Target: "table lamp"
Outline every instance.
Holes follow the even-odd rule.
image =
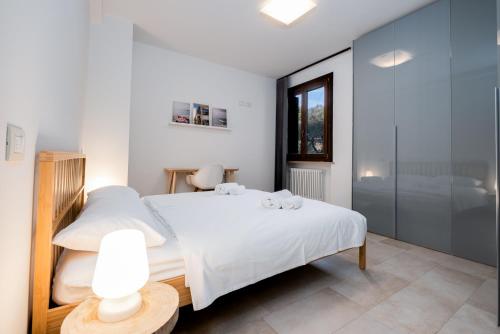
[[[117,322],[126,319],[136,313],[142,307],[142,297],[138,291],[145,285],[149,278],[149,268],[144,234],[140,231],[131,229],[125,229],[112,232],[104,236],[101,241],[95,270],[92,283],[92,289],[95,294],[102,298],[98,308],[98,319],[104,322]]]

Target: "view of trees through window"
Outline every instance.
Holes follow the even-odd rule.
[[[324,153],[324,86],[308,92],[308,103],[307,126],[307,154],[313,154]]]
[[[331,161],[331,106],[333,73],[318,78],[289,89],[288,138],[288,160],[307,161]]]

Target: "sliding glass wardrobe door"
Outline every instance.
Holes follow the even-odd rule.
[[[395,185],[394,164],[395,152],[394,117],[394,25],[390,24],[362,37],[354,42],[354,108],[353,171],[353,208],[367,217],[369,231],[386,236],[395,237]]]
[[[449,0],[441,0],[395,22],[395,108],[397,132],[397,185],[396,189],[397,215],[397,238],[404,241],[445,252],[451,252],[451,100],[450,67],[450,14]]]
[[[471,1],[467,0],[451,0],[452,89],[452,154],[453,160],[452,211],[452,254],[491,265],[496,265],[495,179],[496,181],[495,140],[494,88],[496,84],[497,68],[496,0]]]
[[[500,326],[500,307],[498,307],[500,304],[500,279],[499,281],[500,273],[500,229],[499,222],[500,206],[499,208],[500,200],[499,196],[500,192],[500,90],[500,44],[498,40],[497,45],[497,75],[495,91],[494,93],[495,97],[495,106],[494,110],[495,116],[495,132],[496,138],[495,137],[496,172],[496,179],[495,183],[496,197],[496,221],[497,263],[497,325]],[[500,31],[500,0],[496,0],[497,27],[497,31]]]

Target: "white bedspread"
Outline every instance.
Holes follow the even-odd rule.
[[[324,256],[330,255],[342,250],[363,245],[366,234],[366,219],[359,213],[343,208],[317,201],[305,199],[302,209],[296,210],[276,210],[263,208],[260,204],[261,200],[267,193],[255,190],[249,190],[240,196],[220,196],[212,193],[150,196],[145,198],[146,204],[173,229],[178,239],[184,258],[186,274],[186,286],[190,287],[194,310],[198,310],[208,306],[218,297],[271,276],[308,263]]]

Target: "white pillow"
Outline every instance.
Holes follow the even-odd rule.
[[[91,287],[92,280],[96,264],[98,254],[94,252],[77,251],[66,249],[62,253],[57,264],[54,279],[57,279],[66,286],[75,287]],[[147,254],[150,270],[150,275],[160,274],[173,269],[184,269],[184,262],[178,242],[169,238],[166,243],[158,247],[152,247],[147,249]]]
[[[117,185],[112,185],[110,186],[102,187],[94,190],[88,193],[88,200],[94,199],[101,198],[114,198],[121,197],[138,198],[140,197],[139,193],[134,189],[130,187]]]
[[[453,176],[453,185],[455,186],[472,187],[480,187],[483,183],[482,181],[476,178],[460,176]],[[436,177],[435,178],[436,182],[444,182],[448,185],[451,180],[451,176],[438,176]]]
[[[155,220],[138,196],[132,196],[130,191],[122,192],[115,192],[116,188],[112,191],[94,192],[89,198],[80,215],[76,221],[58,233],[53,239],[53,244],[69,249],[87,251],[98,251],[101,239],[107,234],[114,231],[124,229],[136,229],[143,232],[146,240],[147,247],[153,247],[162,245],[165,241],[164,237],[154,229],[155,224]]]
[[[482,181],[476,178],[459,176],[453,176],[453,184],[455,185],[469,187],[480,187],[483,183]]]

